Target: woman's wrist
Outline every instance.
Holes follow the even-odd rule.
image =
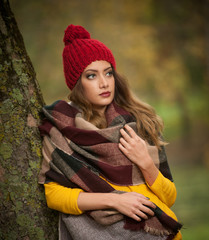
[[[136,164],[141,171],[146,171],[150,169],[150,166],[151,168],[154,164],[153,160],[152,159],[148,154],[147,156],[143,158],[145,160],[136,162]]]
[[[150,156],[150,159],[149,159],[145,162],[143,164],[137,165],[140,169],[143,175],[146,182],[151,186],[155,181],[159,173],[159,170],[155,165],[153,161]]]
[[[91,210],[106,209],[111,208],[115,208],[116,204],[116,202],[117,194],[113,193],[91,193],[81,192],[79,195],[77,202],[78,204],[79,209],[80,209],[83,211]]]

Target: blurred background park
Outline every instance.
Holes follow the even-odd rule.
[[[177,199],[173,209],[184,226],[182,231],[184,240],[207,240],[209,235],[209,105],[209,0],[183,0],[179,1],[171,0],[61,0],[10,0],[11,7],[15,16],[24,39],[27,51],[33,63],[45,102],[49,104],[58,99],[67,99],[69,92],[65,84],[62,63],[63,37],[64,31],[69,24],[82,25],[91,33],[91,37],[99,40],[107,45],[112,51],[116,59],[117,70],[128,79],[131,87],[138,97],[152,105],[163,119],[165,124],[164,135],[169,144],[166,148],[168,157],[178,193]]]

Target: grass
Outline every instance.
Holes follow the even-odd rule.
[[[184,225],[182,230],[183,240],[204,240],[209,239],[209,169],[203,166],[196,165],[192,165],[178,166],[171,166],[172,171],[175,182],[177,189],[177,199],[175,204],[172,208],[176,214],[180,222]]]

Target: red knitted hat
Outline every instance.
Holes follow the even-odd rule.
[[[111,50],[107,48],[104,44],[95,39],[91,39],[89,32],[85,30],[82,26],[77,26],[70,24],[65,31],[64,40],[65,46],[63,52],[63,60],[64,72],[67,86],[72,90],[76,84],[79,78],[86,67],[93,62],[97,60],[104,60],[108,62],[116,69],[116,63]]]

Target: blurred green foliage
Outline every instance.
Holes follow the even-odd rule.
[[[107,45],[112,51],[116,59],[118,73],[126,76],[132,89],[138,97],[152,105],[165,122],[165,137],[167,141],[172,143],[166,148],[170,162],[176,166],[174,170],[180,197],[176,204],[177,215],[181,216],[187,230],[183,230],[186,239],[205,239],[208,234],[208,215],[205,211],[206,207],[208,213],[208,204],[209,194],[207,189],[209,162],[209,29],[209,0],[183,0],[179,1],[165,0],[73,0],[10,0],[11,5],[26,45],[27,50],[37,73],[37,78],[41,86],[44,98],[47,104],[59,99],[67,99],[69,92],[65,84],[62,62],[63,39],[64,31],[69,24],[82,25],[91,33],[91,37],[99,40]],[[187,167],[181,168],[182,163]],[[199,168],[193,166],[199,164]]]
[[[34,1],[18,0],[11,0],[11,4],[25,41],[27,49],[34,65],[43,93],[46,103],[50,103],[59,98],[66,98],[68,92],[64,80],[62,63],[63,37],[65,28],[70,24],[83,25],[90,32],[92,37],[104,42],[114,53],[117,64],[117,70],[128,78],[131,87],[140,98],[154,106],[165,121],[166,126],[172,126],[165,129],[168,140],[184,135],[192,131],[193,121],[198,122],[198,127],[203,125],[208,129],[208,122],[209,111],[207,106],[209,89],[209,59],[208,52],[209,48],[208,13],[208,0],[197,1],[193,0],[174,1],[162,0],[157,1],[151,0],[144,1],[130,0],[111,0],[107,1],[95,0],[38,0]]]
[[[184,240],[204,240],[208,239],[209,231],[209,200],[208,187],[209,177],[208,170],[201,166],[191,165],[176,166],[172,166],[173,171],[173,175],[178,192],[177,197],[175,204],[172,209],[173,209],[177,216],[179,216],[179,220],[183,225],[182,234]]]

